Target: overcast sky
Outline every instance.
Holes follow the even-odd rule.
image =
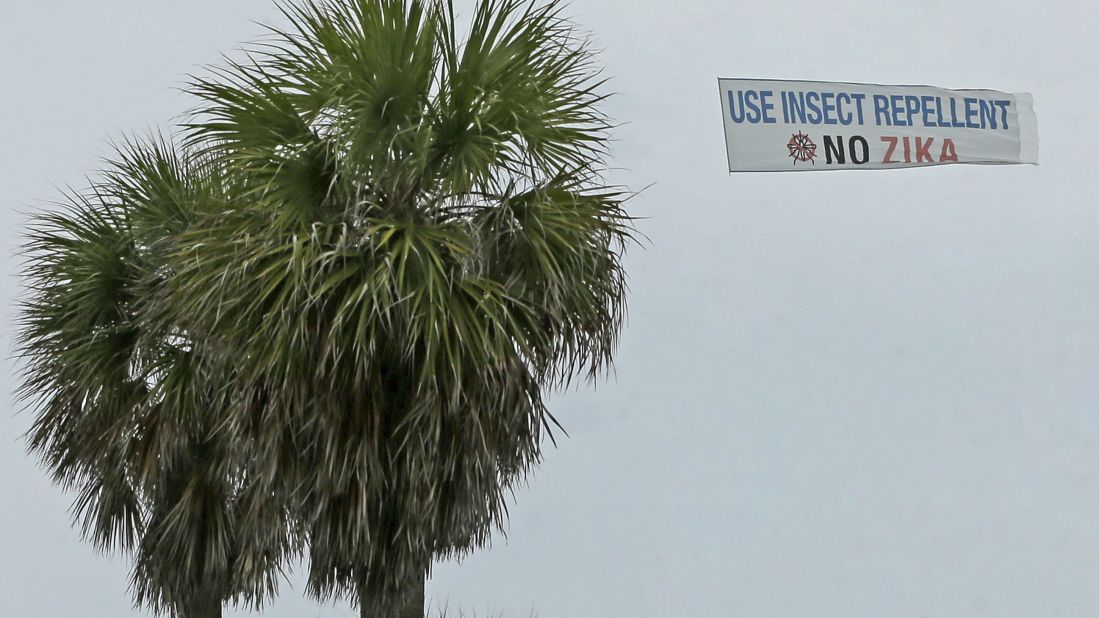
[[[606,109],[622,122],[612,162],[636,189],[652,185],[631,205],[651,243],[630,255],[631,316],[619,354],[616,379],[555,397],[553,410],[569,431],[513,505],[509,534],[463,562],[438,565],[427,592],[435,604],[518,618],[693,617],[810,618],[1095,616],[1099,614],[1099,213],[1095,136],[1099,10],[1083,0],[870,2],[574,0],[569,11],[597,40],[616,97]],[[175,91],[189,73],[260,34],[255,22],[277,19],[271,0],[4,0],[0,9],[0,227],[5,350],[11,350],[22,214],[48,207],[64,185],[82,186],[115,136],[167,125],[191,103]],[[912,170],[728,175],[716,78],[721,76],[925,84],[1034,93],[1041,137],[1041,166],[956,166]],[[69,527],[69,501],[26,454],[21,436],[32,421],[14,403],[15,365],[8,361],[0,387],[0,617],[131,617],[127,561],[100,557]],[[354,616],[348,604],[320,607],[305,598],[295,576],[264,615],[275,618]]]

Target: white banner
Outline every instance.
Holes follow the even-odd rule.
[[[883,169],[950,164],[1038,164],[1037,120],[1031,96],[986,90],[949,90],[925,86],[889,86],[851,83],[734,79],[719,79],[730,172],[856,169]]]

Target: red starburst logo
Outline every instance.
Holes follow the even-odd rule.
[[[803,162],[807,161],[815,165],[815,161],[817,146],[809,136],[799,131],[791,137],[787,145],[790,157],[794,159],[794,166],[800,161]]]

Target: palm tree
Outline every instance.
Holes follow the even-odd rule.
[[[319,598],[350,598],[365,617],[422,616],[424,583],[434,559],[461,555],[483,544],[505,520],[507,496],[541,458],[541,443],[555,423],[543,400],[546,393],[610,367],[627,295],[621,256],[632,239],[632,222],[620,205],[628,194],[602,181],[609,124],[597,109],[603,97],[589,48],[560,15],[560,4],[484,0],[462,36],[451,3],[413,0],[334,0],[283,7],[289,24],[248,56],[190,87],[201,99],[185,148],[159,143],[128,146],[91,194],[73,197],[66,211],[40,218],[29,240],[31,297],[23,311],[21,346],[28,365],[23,391],[38,411],[29,442],[60,483],[81,489],[75,508],[97,547],[133,551],[136,601],[185,618],[218,616],[226,601],[258,605],[272,593],[284,560],[308,546],[310,593]]]
[[[434,559],[461,555],[483,544],[506,517],[506,499],[541,456],[541,445],[554,423],[543,397],[579,377],[595,378],[609,366],[623,320],[626,288],[621,259],[634,229],[621,204],[628,194],[602,181],[609,123],[597,108],[604,97],[588,44],[560,14],[561,4],[482,0],[463,32],[450,2],[414,0],[320,0],[282,8],[290,26],[250,50],[247,62],[232,63],[189,88],[203,100],[189,126],[189,144],[233,180],[236,194],[229,207],[204,212],[171,242],[163,280],[148,299],[158,324],[182,333],[222,371],[210,376],[234,396],[219,401],[220,428],[239,439],[253,472],[246,483],[254,495],[279,498],[289,511],[294,535],[309,547],[309,592],[320,599],[346,598],[359,605],[362,617],[422,616],[424,582]]]
[[[286,525],[265,528],[272,535],[257,541],[255,516],[268,503],[245,491],[248,470],[227,432],[216,431],[226,392],[221,389],[224,373],[214,369],[185,331],[162,327],[148,313],[150,295],[167,275],[168,238],[189,226],[198,212],[224,202],[225,183],[211,173],[217,168],[179,154],[170,143],[154,141],[126,144],[104,176],[87,195],[73,194],[61,211],[37,218],[29,237],[27,273],[31,297],[23,306],[20,345],[27,366],[22,390],[37,412],[28,443],[60,485],[79,490],[73,510],[86,536],[101,550],[133,553],[133,587],[136,603],[185,618],[218,618],[227,599],[257,604],[273,590],[279,559],[287,548]]]

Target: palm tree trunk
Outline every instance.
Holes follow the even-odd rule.
[[[187,609],[184,613],[184,618],[222,618],[222,604],[220,598],[214,597],[213,598],[197,599],[189,605]]]
[[[424,618],[425,604],[425,595],[426,577],[422,572],[417,581],[410,585],[410,593],[408,598],[398,614],[399,618]]]
[[[395,614],[387,615],[383,612],[379,612],[372,609],[369,603],[367,603],[363,592],[360,587],[360,618],[424,618],[426,575],[422,574],[415,583],[410,584],[406,602]]]

